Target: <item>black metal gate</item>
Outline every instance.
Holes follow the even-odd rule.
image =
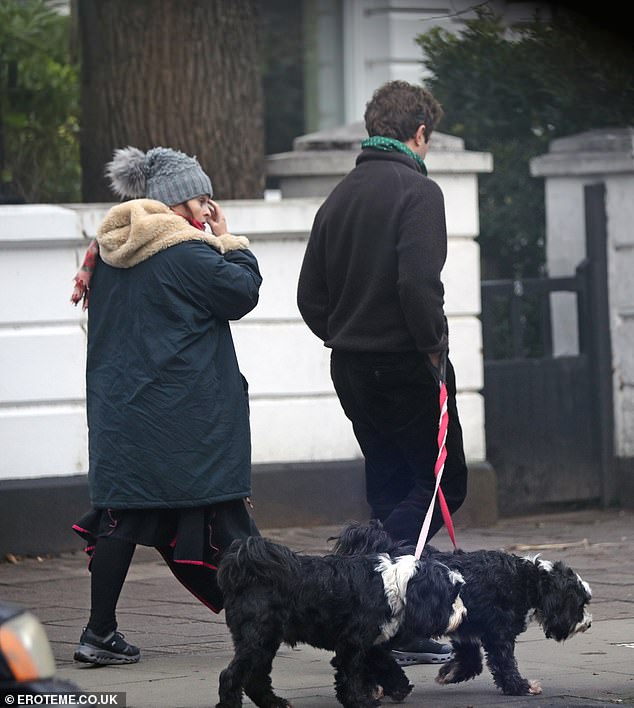
[[[549,505],[569,505],[609,499],[612,450],[612,393],[607,291],[605,192],[603,184],[586,187],[586,259],[571,277],[482,282],[482,316],[484,359],[484,385],[487,458],[497,472],[500,514],[511,514],[542,510]],[[577,341],[577,352],[564,356],[553,356],[552,319],[553,294],[563,292],[576,301]]]

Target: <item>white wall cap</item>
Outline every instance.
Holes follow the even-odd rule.
[[[100,225],[111,207],[115,206],[115,202],[107,203],[65,204],[66,207],[76,213],[80,221],[82,230],[85,237],[90,239],[94,238]]]
[[[530,160],[530,172],[533,177],[572,176],[595,175],[598,180],[605,174],[624,173],[634,172],[634,156],[625,154],[579,152],[574,156],[564,153],[556,153],[540,156]]]
[[[624,128],[606,128],[587,131],[553,140],[550,145],[550,153],[569,153],[575,155],[581,152],[622,152],[631,154],[634,150],[634,127]]]
[[[283,177],[319,175],[338,175],[342,177],[354,168],[359,150],[320,150],[310,152],[298,151],[288,152],[267,156],[266,161],[267,175],[274,177]],[[431,147],[425,161],[431,177],[436,173],[487,173],[493,171],[493,159],[491,154],[486,152],[435,150]]]
[[[461,152],[435,151],[431,148],[425,160],[429,172],[429,176],[433,178],[435,174],[450,173],[488,173],[493,171],[493,156],[487,152],[467,151]]]
[[[81,225],[77,215],[70,209],[60,206],[44,204],[29,204],[27,205],[10,205],[2,206],[0,224],[0,242],[50,241],[76,239],[82,239]]]
[[[271,155],[266,157],[267,173],[271,176],[281,177],[315,175],[344,175],[353,168],[363,140],[368,136],[363,121],[348,124],[326,129],[299,137],[294,140],[293,151]],[[431,140],[431,145],[426,161],[429,170],[439,172],[492,172],[492,157],[490,153],[477,152],[465,150],[462,138],[434,131]]]
[[[549,153],[533,158],[530,162],[530,173],[536,177],[579,175],[598,175],[623,172],[634,172],[634,127],[616,129],[598,129],[554,140],[550,145]]]
[[[327,149],[360,151],[361,141],[368,137],[363,120],[348,124],[332,127],[298,137],[293,140],[293,151],[319,151]],[[433,142],[435,149],[457,151],[464,151],[464,139],[437,131],[433,131]]]

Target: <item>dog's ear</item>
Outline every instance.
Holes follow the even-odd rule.
[[[396,555],[402,544],[395,542],[392,538],[384,529],[380,521],[374,520],[365,525],[355,522],[348,524],[337,537],[334,537],[335,543],[333,549],[334,554],[343,556],[372,554],[377,553],[386,553],[390,555]]]
[[[406,608],[404,625],[418,636],[423,637],[433,637],[440,636],[446,633],[454,611],[454,603],[464,582],[459,574],[453,572],[444,564],[429,560],[420,560],[417,565],[417,571],[409,581],[406,593]]]
[[[355,555],[363,552],[366,544],[366,534],[363,527],[360,523],[355,521],[346,525],[337,536],[330,537],[327,541],[335,541],[333,549],[333,554],[344,556]]]

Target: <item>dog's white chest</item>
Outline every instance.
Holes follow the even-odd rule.
[[[387,556],[381,556],[379,561],[375,567],[376,572],[380,573],[383,583],[385,596],[391,611],[391,618],[380,627],[380,633],[374,644],[386,642],[395,636],[401,625],[405,611],[407,586],[410,580],[416,572],[417,562],[413,555],[406,555],[393,560]]]

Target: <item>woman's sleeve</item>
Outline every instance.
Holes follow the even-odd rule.
[[[250,250],[235,250],[222,255],[206,244],[190,242],[193,246],[188,262],[188,282],[187,289],[192,297],[201,305],[208,309],[213,316],[223,320],[238,320],[252,310],[258,304],[259,290],[262,280],[256,258]]]

